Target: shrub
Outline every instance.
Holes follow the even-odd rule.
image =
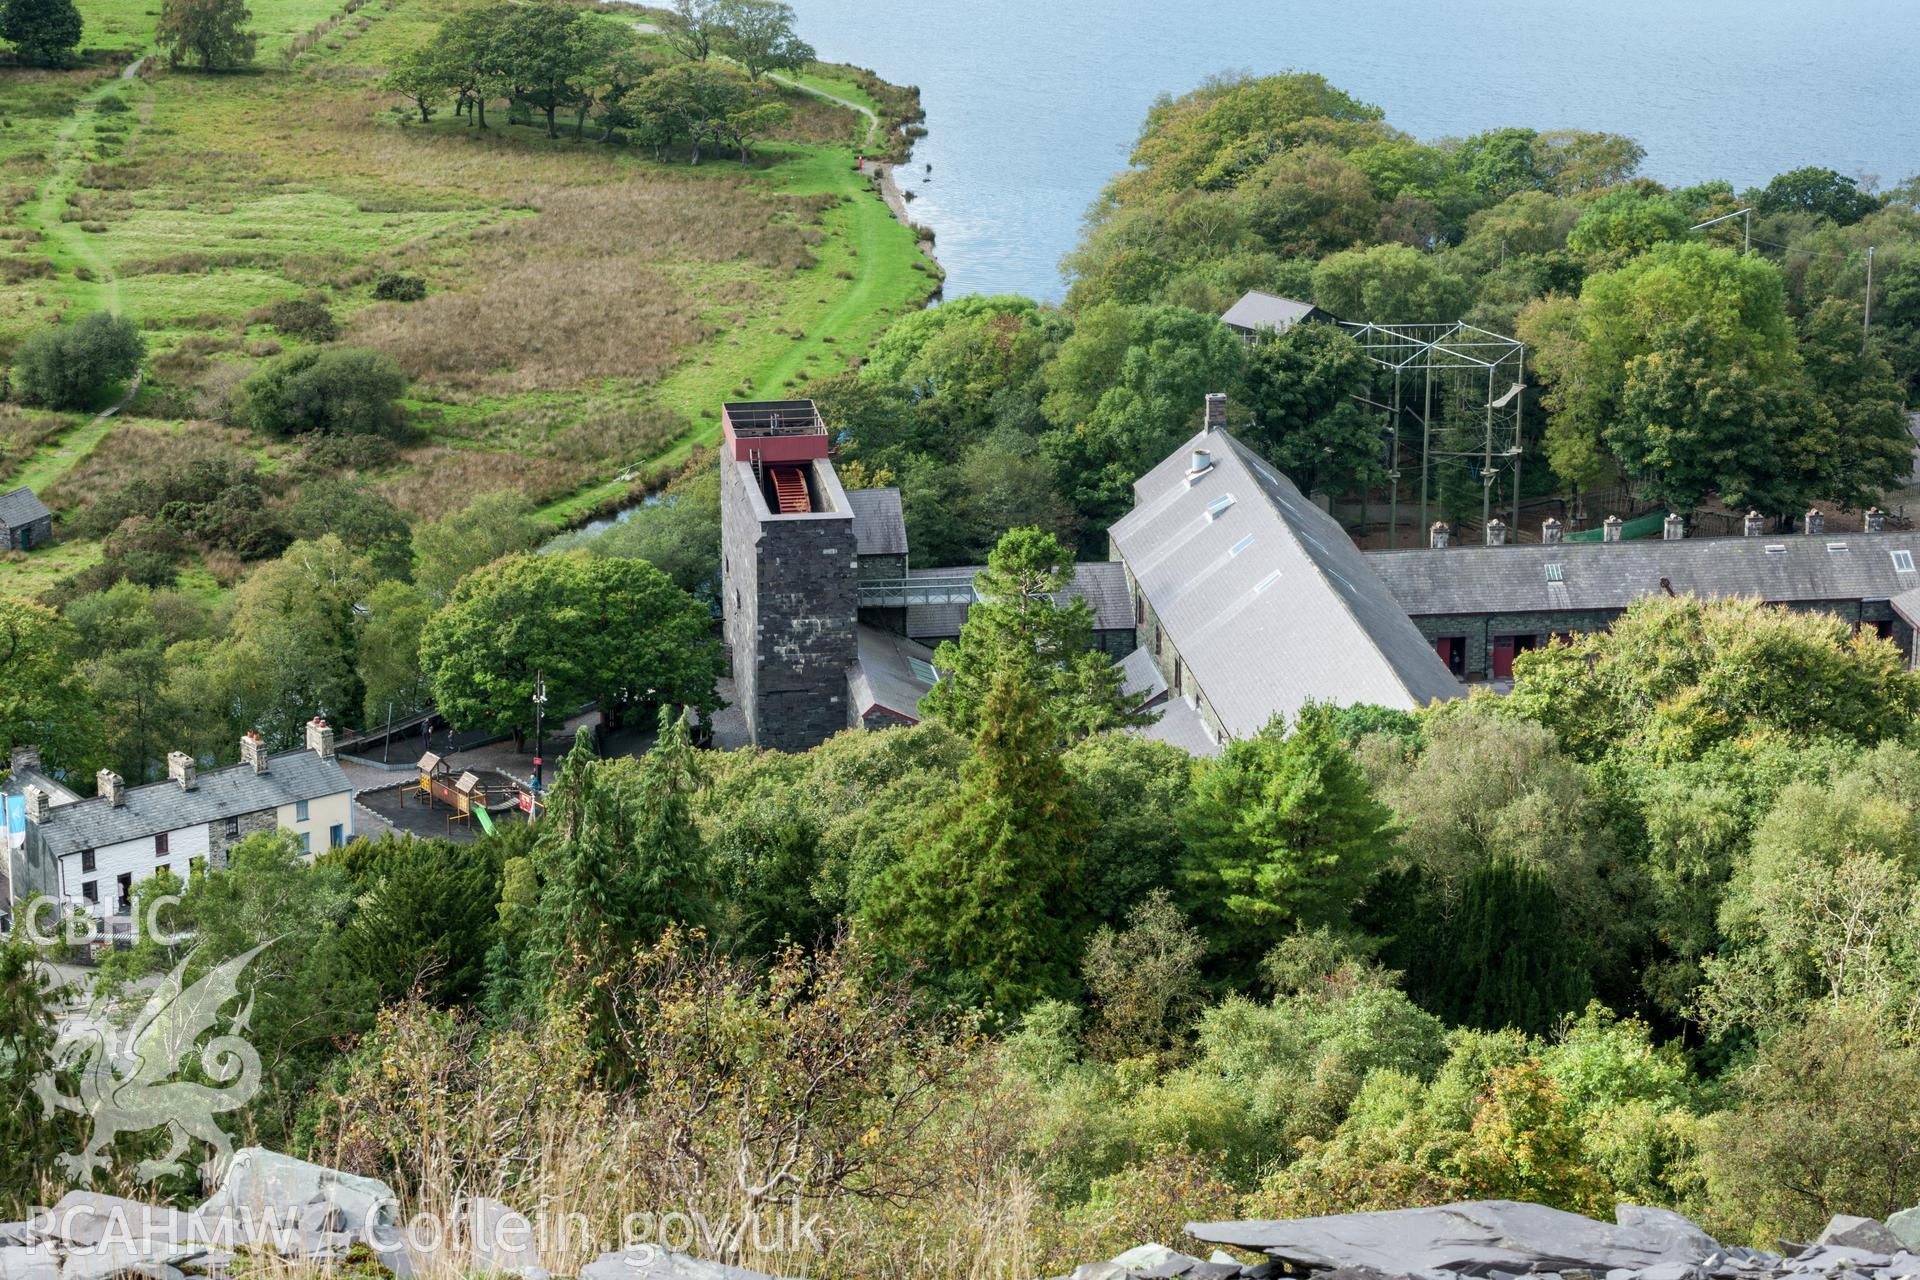
[[[333,434],[362,434],[399,435],[403,419],[397,401],[407,388],[407,378],[386,355],[362,348],[339,347],[316,351],[304,351],[275,361],[248,380],[244,389],[249,417],[256,428],[285,437],[313,430]]]
[[[118,114],[128,112],[130,108],[125,99],[116,94],[107,94],[96,102],[96,112],[103,114]]]
[[[329,342],[338,335],[338,325],[332,314],[324,304],[310,299],[282,300],[254,315],[287,336],[300,338],[315,342]]]
[[[426,296],[426,282],[419,276],[395,272],[384,272],[377,277],[373,286],[373,297],[382,301],[408,302],[417,301]]]
[[[94,312],[72,326],[44,329],[29,336],[16,353],[13,382],[24,402],[59,409],[82,409],[94,406],[113,386],[127,379],[137,370],[145,354],[145,343],[132,321],[104,312]]]

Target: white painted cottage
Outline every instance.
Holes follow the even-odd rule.
[[[309,856],[347,843],[353,836],[353,790],[334,753],[333,730],[318,718],[307,725],[307,749],[269,755],[258,734],[242,738],[240,764],[200,774],[192,757],[177,751],[168,756],[169,780],[128,789],[117,774],[104,770],[97,775],[97,795],[83,800],[48,780],[17,772],[13,782],[23,796],[26,817],[21,864],[43,868],[39,889],[113,927],[127,919],[133,886],[165,869],[185,880],[196,866],[225,867],[229,850],[252,833],[277,829],[296,832]],[[18,899],[31,887],[24,876],[11,895]]]

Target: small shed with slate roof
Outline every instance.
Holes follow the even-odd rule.
[[[846,489],[846,496],[853,513],[855,541],[861,580],[904,578],[908,571],[908,543],[899,488]]]
[[[1281,334],[1303,321],[1332,322],[1335,317],[1310,303],[1255,290],[1247,292],[1222,315],[1222,322],[1235,331],[1248,343],[1255,342],[1262,333]]]
[[[0,494],[0,536],[5,538],[0,550],[27,551],[50,543],[53,538],[52,513],[30,488],[22,486]]]
[[[1169,703],[1185,699],[1214,743],[1255,734],[1278,715],[1290,719],[1309,701],[1345,705],[1369,703],[1409,710],[1463,691],[1336,521],[1222,428],[1209,426],[1135,483],[1135,508],[1110,529],[1111,546],[1126,572],[1142,642],[1170,688]],[[1159,723],[1184,738],[1187,728],[1170,711]],[[1209,403],[1210,421],[1225,412],[1223,399]]]
[[[1454,547],[1370,552],[1366,561],[1426,638],[1460,675],[1501,679],[1510,676],[1513,657],[1561,635],[1605,629],[1640,596],[1664,592],[1708,598],[1751,597],[1773,604],[1825,612],[1894,640],[1911,659],[1915,625],[1894,606],[1895,598],[1920,588],[1920,532],[1761,535],[1748,537]]]

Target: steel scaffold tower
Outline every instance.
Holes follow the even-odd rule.
[[[1352,335],[1375,366],[1392,374],[1391,403],[1360,396],[1361,402],[1388,414],[1390,442],[1390,546],[1397,545],[1400,449],[1403,417],[1413,415],[1420,427],[1420,532],[1428,530],[1431,472],[1434,458],[1480,459],[1483,496],[1482,528],[1491,520],[1492,491],[1500,472],[1510,461],[1513,474],[1513,531],[1518,538],[1524,387],[1524,344],[1515,339],[1462,322],[1441,323],[1379,324],[1341,321],[1341,328]],[[1469,392],[1479,390],[1480,376],[1485,378],[1485,401],[1471,407],[1484,413],[1483,441],[1480,451],[1434,450],[1432,436],[1435,373],[1441,373],[1464,409]],[[1421,382],[1421,402],[1417,413],[1404,399],[1409,379]]]

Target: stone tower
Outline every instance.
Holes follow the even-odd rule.
[[[827,431],[812,400],[725,404],[723,413],[722,480],[722,601],[737,702],[754,744],[784,750],[804,750],[849,726],[848,669],[856,660],[857,560],[853,510],[831,464]]]

